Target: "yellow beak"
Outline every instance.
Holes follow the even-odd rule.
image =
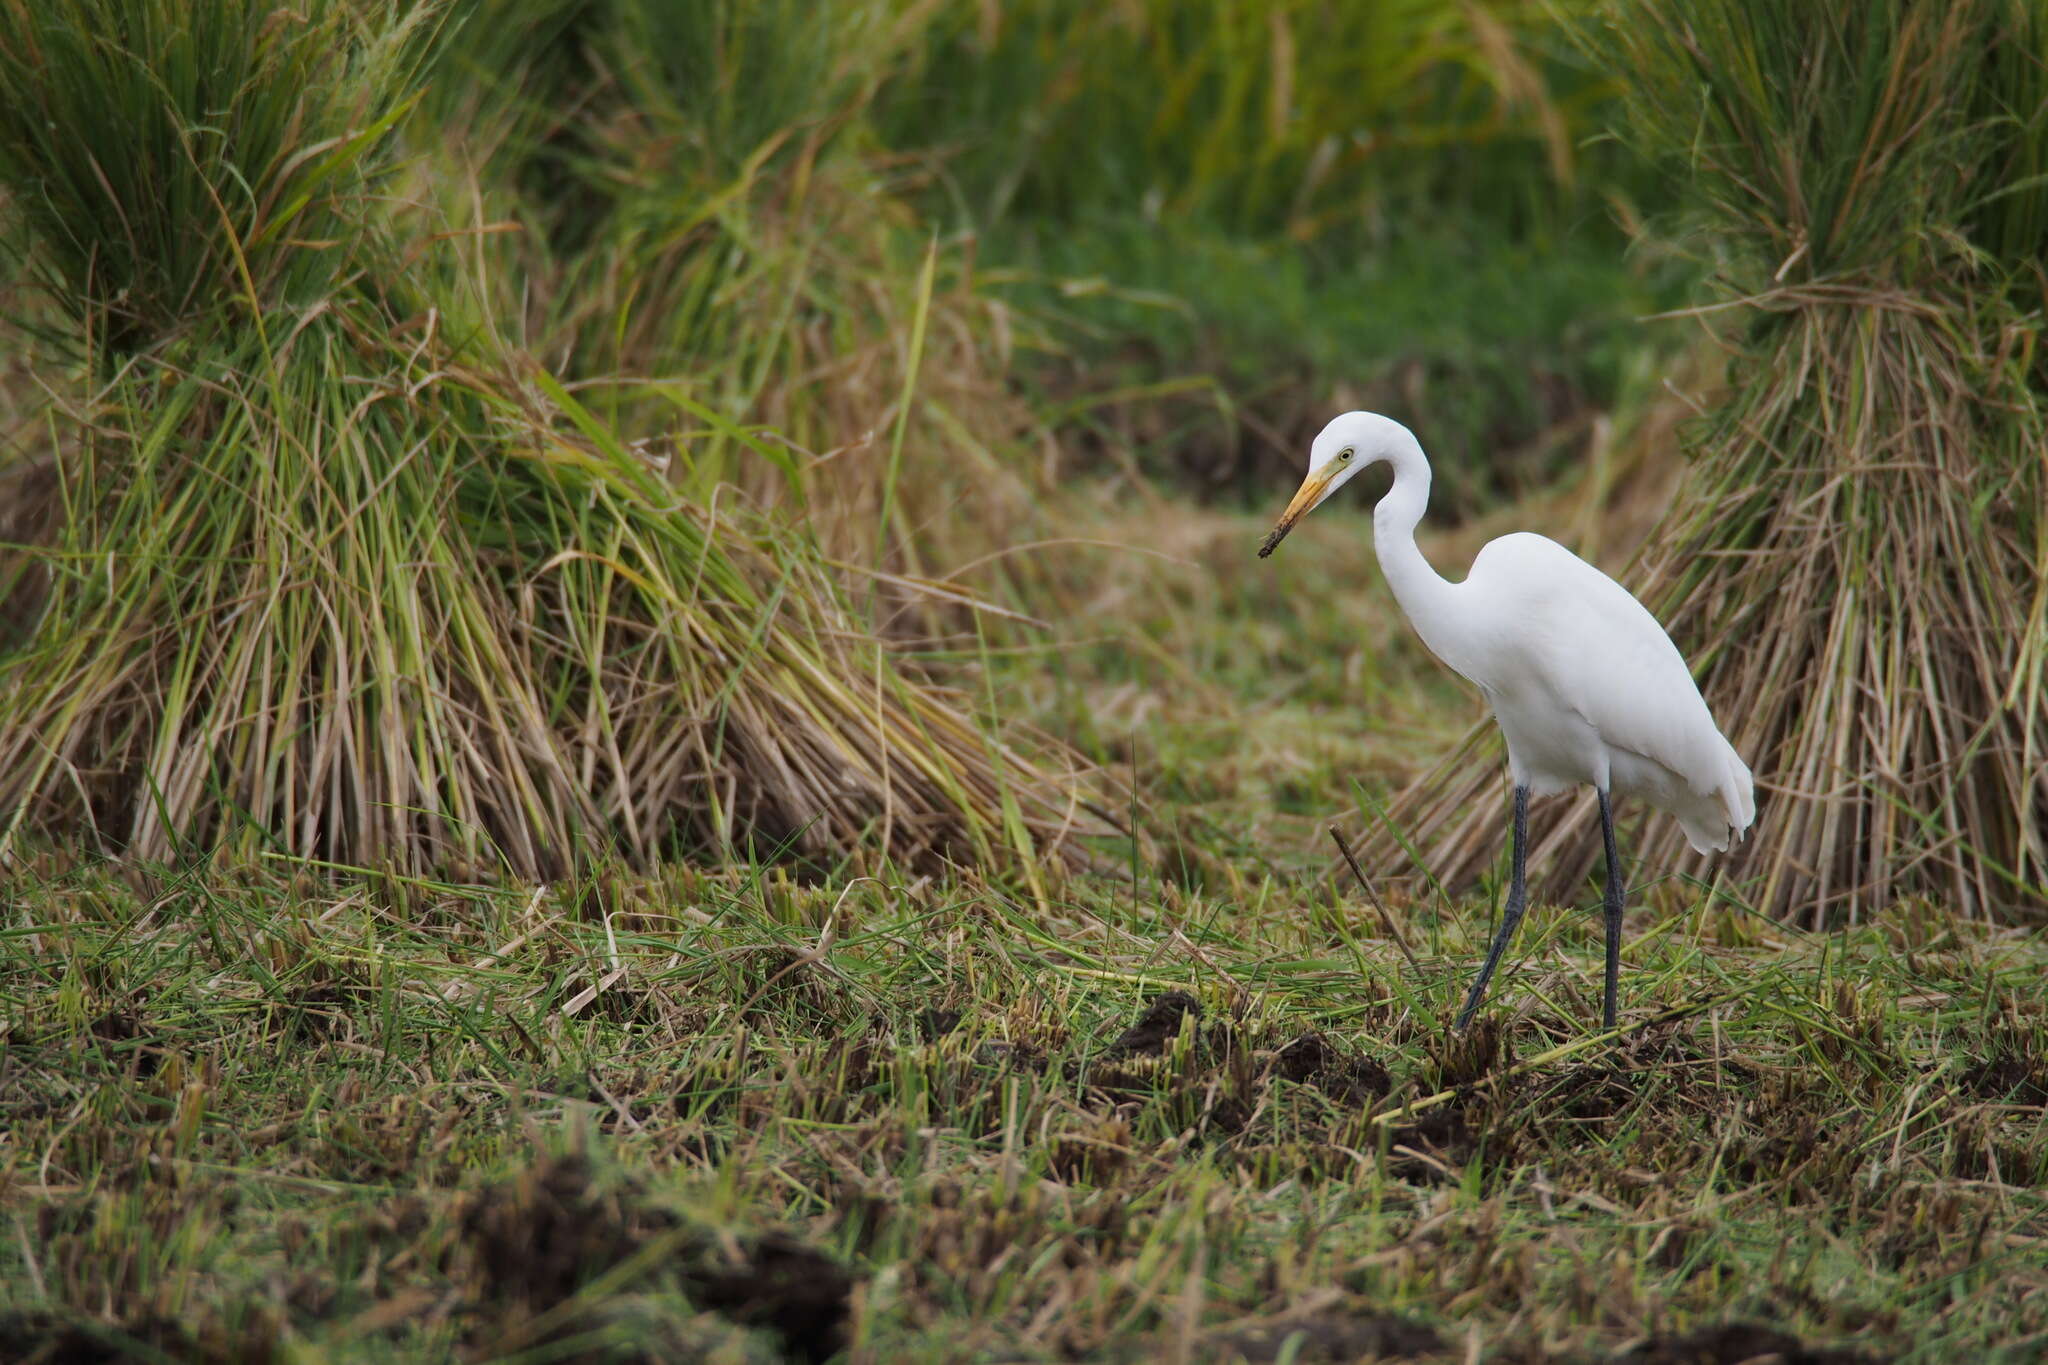
[[[1335,461],[1323,468],[1310,472],[1279,520],[1258,551],[1259,558],[1268,557],[1294,526],[1296,522],[1319,502],[1334,475]]]

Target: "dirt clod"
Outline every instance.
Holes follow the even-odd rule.
[[[1281,1359],[1292,1348],[1291,1359],[1303,1362],[1348,1362],[1362,1358],[1407,1358],[1443,1350],[1443,1341],[1432,1327],[1396,1315],[1373,1313],[1354,1315],[1331,1313],[1275,1321],[1229,1333],[1217,1340],[1221,1359],[1239,1359],[1259,1365]]]
[[[1617,1365],[1739,1365],[1750,1361],[1758,1365],[1878,1365],[1880,1359],[1845,1348],[1811,1346],[1785,1331],[1757,1323],[1734,1322],[1695,1330],[1687,1335],[1656,1337],[1617,1357]]]
[[[463,1233],[477,1255],[489,1297],[523,1304],[540,1313],[571,1296],[581,1283],[629,1256],[653,1236],[674,1226],[674,1218],[665,1211],[645,1208],[630,1186],[608,1191],[599,1186],[589,1162],[581,1155],[542,1159],[513,1180],[484,1190],[464,1215]]]
[[[1186,992],[1170,991],[1155,998],[1136,1022],[1119,1034],[1108,1046],[1105,1054],[1112,1057],[1155,1055],[1162,1053],[1180,1032],[1183,1017],[1191,1014],[1199,1018],[1202,1012],[1201,1004]]]
[[[785,1233],[772,1231],[742,1247],[738,1260],[724,1261],[701,1255],[682,1272],[691,1301],[750,1327],[772,1330],[781,1338],[786,1351],[805,1361],[822,1362],[841,1351],[853,1279],[837,1262]]]
[[[478,1268],[484,1299],[512,1310],[513,1321],[544,1313],[572,1297],[584,1285],[662,1237],[674,1238],[674,1251],[648,1264],[648,1274],[674,1274],[692,1303],[748,1327],[775,1332],[791,1356],[821,1362],[840,1350],[853,1280],[834,1260],[775,1229],[754,1238],[736,1239],[691,1229],[675,1214],[650,1202],[631,1180],[602,1181],[583,1155],[543,1158],[512,1181],[483,1190],[464,1215],[463,1231]]]
[[[1385,1096],[1392,1088],[1392,1079],[1385,1067],[1372,1058],[1363,1055],[1349,1056],[1333,1046],[1319,1034],[1311,1033],[1302,1036],[1280,1049],[1275,1062],[1275,1073],[1290,1081],[1314,1085],[1332,1098],[1351,1106],[1361,1107],[1371,1099]]]

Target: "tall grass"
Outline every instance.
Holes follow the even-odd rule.
[[[1797,6],[1717,0],[1619,10],[1597,41],[1631,86],[1627,132],[1689,183],[1699,230],[1723,268],[1728,299],[1711,312],[1733,354],[1732,389],[1695,438],[1696,477],[1647,551],[1634,581],[1700,669],[1704,693],[1760,779],[1759,828],[1725,864],[1737,893],[1779,914],[1850,920],[1911,894],[1938,895],[1969,915],[2038,914],[2048,903],[2048,712],[2041,687],[2048,658],[2048,418],[2042,402],[2040,249],[2048,183],[2031,173],[2048,153],[2048,27],[2032,4],[1989,0],[1939,7],[1840,0]],[[1396,812],[1438,843],[1436,872],[1467,878],[1490,858],[1490,780],[1410,791]],[[1567,896],[1598,853],[1583,817],[1552,837],[1551,895]],[[1647,869],[1695,868],[1676,831],[1655,824],[1642,846]]]
[[[462,24],[478,41],[451,47],[429,134],[460,142],[460,196],[528,230],[491,239],[483,277],[534,348],[567,378],[592,384],[591,403],[635,437],[689,452],[670,472],[696,498],[728,484],[758,504],[800,506],[832,554],[915,574],[984,556],[994,539],[1031,522],[1039,484],[1022,462],[998,458],[1033,427],[1030,414],[1004,387],[1013,324],[1002,306],[974,289],[972,243],[936,237],[903,194],[905,165],[877,151],[865,122],[876,87],[919,31],[917,10],[891,1],[840,6],[632,1],[583,6],[534,2],[508,15],[480,6]],[[559,31],[554,47],[535,49],[528,34]]]
[[[8,214],[37,244],[18,264],[109,360],[228,307],[241,325],[261,326],[267,309],[310,306],[328,292],[366,225],[360,199],[373,191],[383,161],[370,153],[399,118],[432,9],[377,25],[338,17],[306,24],[275,8],[236,3],[182,9],[164,5],[51,6],[10,0],[0,7],[0,81],[10,93],[0,124],[0,175],[9,187]]]
[[[402,71],[378,59],[415,41],[413,22],[334,3],[285,12],[234,0],[194,20],[181,5],[69,1],[0,11],[0,55],[15,95],[0,112],[0,162],[23,252],[75,320],[80,366],[39,443],[0,473],[50,508],[39,539],[0,547],[0,590],[13,631],[0,645],[0,853],[26,834],[92,833],[108,848],[151,858],[255,847],[337,862],[554,876],[586,854],[756,853],[1034,866],[1085,824],[1065,782],[1037,758],[989,735],[962,700],[921,683],[869,632],[804,526],[681,495],[595,413],[472,321],[454,328],[434,295],[446,279],[420,229],[367,192],[388,170],[393,116],[411,98]],[[131,226],[165,211],[159,190],[184,178],[181,263],[171,275]],[[144,108],[169,134],[137,145],[128,130]],[[137,162],[119,180],[71,173],[126,156]],[[720,420],[722,434],[759,452],[764,444]]]

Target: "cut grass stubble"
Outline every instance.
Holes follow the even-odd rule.
[[[32,925],[0,965],[11,1205],[36,1211],[36,1237],[0,1239],[0,1270],[47,1319],[0,1316],[0,1332],[56,1331],[66,1322],[147,1335],[156,1314],[203,1340],[294,1341],[344,1360],[389,1353],[667,1343],[684,1356],[765,1328],[798,1356],[838,1338],[858,1361],[1172,1353],[1229,1361],[1251,1339],[1377,1323],[1432,1363],[1528,1342],[1575,1360],[1744,1319],[1877,1358],[1943,1359],[2047,1330],[2040,1256],[2048,1029],[2033,991],[2039,944],[1940,917],[1728,948],[1710,910],[1640,942],[1642,995],[1622,1039],[1589,1038],[1580,1021],[1597,1006],[1599,940],[1538,912],[1543,962],[1501,984],[1511,1022],[1448,1041],[1449,969],[1480,944],[1453,931],[1423,965],[1447,986],[1404,999],[1407,968],[1388,943],[1333,952],[1327,927],[1290,896],[1132,903],[1114,883],[1080,884],[1042,908],[959,883],[800,885],[779,874],[588,878],[550,888],[429,886],[403,911],[366,886],[295,891],[282,880],[162,871],[148,895],[93,868],[12,882]],[[1172,917],[1179,951],[1160,957],[1161,920]]]

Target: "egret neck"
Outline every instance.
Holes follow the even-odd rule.
[[[1466,674],[1457,657],[1461,652],[1456,637],[1460,618],[1455,586],[1436,572],[1415,541],[1415,530],[1427,506],[1432,477],[1429,464],[1418,443],[1394,441],[1383,456],[1394,472],[1390,489],[1376,504],[1373,515],[1375,555],[1402,611],[1433,654],[1456,671]]]

